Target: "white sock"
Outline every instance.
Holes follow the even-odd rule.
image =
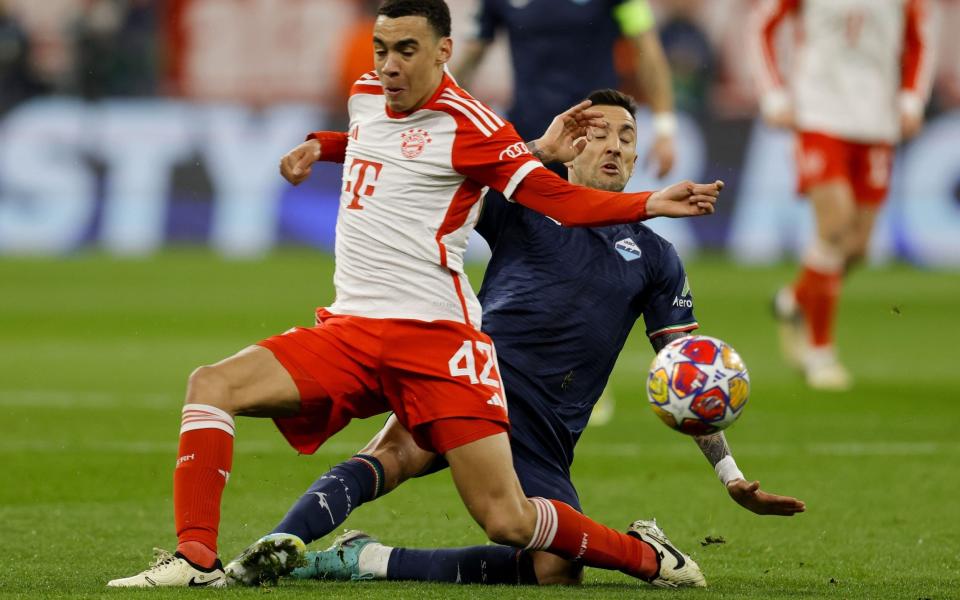
[[[358,558],[358,571],[362,574],[368,573],[372,575],[374,579],[386,579],[390,554],[394,548],[377,543],[370,543],[362,548]]]
[[[810,347],[807,354],[807,364],[811,367],[817,367],[830,364],[837,362],[837,359],[834,347],[831,345],[822,346]]]

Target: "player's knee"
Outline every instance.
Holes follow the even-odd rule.
[[[534,524],[527,523],[520,514],[512,515],[498,512],[494,514],[488,514],[484,519],[482,525],[489,540],[495,543],[521,548],[526,546],[533,537]]]
[[[372,450],[365,450],[364,453],[374,457],[379,461],[382,467],[384,480],[383,485],[383,493],[391,491],[415,474],[409,464],[411,457],[411,452],[402,444],[387,443],[379,444]]]
[[[576,586],[582,584],[583,578],[583,571],[582,567],[568,561],[558,561],[542,567],[538,564],[535,571],[538,585],[557,585]]]
[[[191,373],[188,380],[188,388],[185,403],[190,404],[197,403],[211,405],[230,412],[231,405],[230,401],[231,397],[229,380],[214,366],[201,366]]]
[[[848,252],[845,262],[845,270],[848,271],[862,264],[866,257],[867,251],[865,247],[855,247]]]

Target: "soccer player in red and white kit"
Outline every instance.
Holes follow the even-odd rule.
[[[573,186],[542,167],[508,123],[459,88],[443,70],[452,52],[449,11],[443,0],[387,0],[380,8],[373,34],[376,70],[360,78],[349,99],[350,133],[307,142],[282,160],[281,169],[294,181],[304,153],[314,153],[309,162],[332,154],[345,165],[336,234],[335,302],[318,310],[316,327],[294,328],[193,373],[188,381],[174,480],[174,507],[178,544],[176,554],[163,554],[153,566],[134,576],[109,582],[113,587],[222,586],[227,581],[216,551],[221,495],[231,471],[235,415],[272,417],[289,442],[302,453],[311,453],[354,418],[392,411],[422,448],[444,455],[466,508],[494,542],[532,550],[544,550],[597,567],[617,570],[662,585],[704,585],[698,566],[640,524],[626,535],[594,522],[562,502],[525,497],[512,465],[508,435],[507,398],[500,380],[493,343],[480,329],[480,308],[462,269],[468,234],[479,214],[481,193],[486,186],[569,225],[595,225],[635,221],[659,215],[690,216],[712,213],[722,184],[678,184],[655,193],[621,194]],[[291,547],[290,557],[305,550]]]
[[[930,54],[926,39],[925,0],[767,0],[754,14],[753,34],[763,116],[769,124],[797,131],[797,167],[800,192],[808,195],[816,220],[816,237],[806,251],[800,273],[794,284],[778,291],[774,309],[780,322],[781,346],[788,362],[804,371],[808,385],[817,389],[842,390],[851,387],[851,376],[838,360],[833,343],[834,322],[844,275],[865,256],[876,217],[887,194],[896,143],[919,132],[930,81]],[[797,26],[793,64],[788,82],[779,73],[775,39],[778,27],[791,16]]]

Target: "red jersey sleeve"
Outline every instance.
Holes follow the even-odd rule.
[[[753,48],[752,56],[756,62],[757,77],[762,94],[784,88],[784,79],[779,69],[775,40],[777,29],[786,18],[800,8],[801,0],[765,0],[760,2],[751,17],[750,35]]]
[[[915,95],[919,98],[925,98],[928,86],[925,80],[929,78],[930,56],[929,42],[927,38],[927,8],[924,0],[908,0],[905,6],[905,21],[903,51],[901,58],[901,90]]]
[[[343,163],[345,159],[346,150],[348,142],[348,134],[343,132],[318,131],[310,133],[305,140],[316,140],[320,142],[321,146],[321,155],[319,160],[325,162]]]
[[[531,172],[543,166],[541,162],[533,157],[511,124],[505,123],[500,129],[488,135],[477,127],[460,127],[457,132],[452,154],[453,169],[467,178],[501,192],[506,198],[510,199],[519,183]]]
[[[647,219],[646,204],[652,192],[626,193],[603,191],[572,184],[547,169],[541,169],[528,174],[516,189],[515,198],[518,203],[557,220],[565,226],[581,226],[592,227],[641,221]]]

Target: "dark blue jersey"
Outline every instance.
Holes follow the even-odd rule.
[[[573,460],[573,448],[603,390],[628,335],[637,319],[643,315],[647,336],[696,329],[691,293],[682,263],[671,244],[640,223],[596,228],[566,228],[549,218],[489,192],[476,228],[493,250],[479,294],[483,310],[483,330],[493,338],[507,395],[513,442],[534,450],[540,459],[567,469]]]
[[[619,83],[613,60],[614,44],[621,34],[621,27],[613,11],[626,0],[482,0],[477,16],[477,38],[490,42],[498,30],[504,30],[509,36],[514,78],[514,96],[509,118],[523,139],[535,139],[546,129],[553,117],[585,98],[592,91],[603,88],[617,88]]]

